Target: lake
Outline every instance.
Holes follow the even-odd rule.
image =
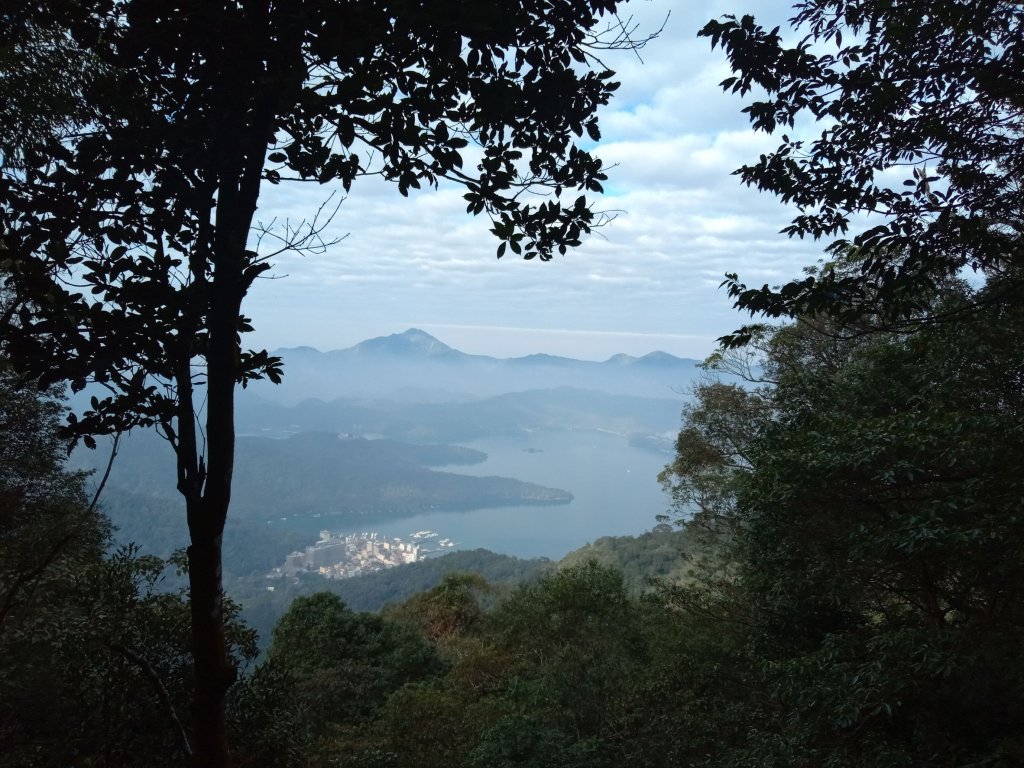
[[[467,475],[499,475],[567,490],[575,496],[570,504],[543,507],[517,506],[455,512],[437,511],[394,520],[332,526],[330,518],[293,518],[273,524],[312,532],[323,528],[339,534],[373,530],[386,536],[408,538],[413,531],[429,530],[456,541],[459,549],[485,548],[496,552],[523,557],[547,557],[556,559],[604,535],[637,535],[655,526],[656,516],[666,511],[668,499],[657,482],[657,474],[672,456],[630,446],[627,439],[612,433],[596,431],[574,431],[566,432],[540,432],[511,436],[490,437],[461,444],[488,453],[488,461],[475,465],[438,468]]]

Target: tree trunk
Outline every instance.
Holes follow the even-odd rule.
[[[195,764],[204,768],[227,768],[228,752],[225,700],[235,675],[225,634],[222,587],[222,536],[230,502],[234,459],[234,394],[240,366],[239,320],[242,301],[252,280],[264,269],[246,248],[259,194],[268,137],[273,134],[274,119],[282,94],[266,86],[265,54],[281,44],[268,39],[254,47],[233,49],[216,88],[219,110],[211,126],[214,137],[209,166],[216,169],[209,199],[216,193],[212,242],[201,243],[210,249],[213,278],[207,281],[205,257],[190,267],[194,279],[204,283],[208,345],[203,354],[206,360],[206,465],[197,459],[204,454],[192,435],[197,461],[192,468],[202,490],[188,502],[191,543],[189,555],[195,685],[194,700]],[[259,37],[269,4],[250,7]],[[302,64],[300,38],[289,51]],[[302,65],[296,72],[300,87],[306,73]]]
[[[219,260],[207,308],[209,347],[206,357],[207,369],[206,467],[200,462],[197,467],[203,489],[201,497],[190,500],[188,512],[191,543],[188,551],[195,678],[193,714],[196,765],[202,768],[226,768],[228,757],[228,744],[225,705],[226,694],[236,678],[225,634],[222,583],[222,537],[230,501],[234,456],[234,392],[237,374],[238,348],[238,321],[244,289],[242,274],[244,259],[240,257]]]
[[[233,680],[233,670],[229,662],[223,618],[221,571],[221,536],[192,531],[192,544],[188,549],[193,651],[195,677],[193,703],[193,752],[195,765],[204,768],[223,768],[227,765],[228,745],[224,705],[225,695]]]

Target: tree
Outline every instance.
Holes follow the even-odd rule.
[[[1018,43],[1024,31],[1024,11],[1019,4],[995,0],[891,3],[877,0],[829,0],[796,3],[792,26],[806,35],[793,45],[784,45],[779,29],[765,30],[750,15],[710,21],[700,33],[725,50],[734,71],[722,88],[745,95],[756,89],[764,95],[744,108],[754,129],[768,133],[784,131],[779,149],[736,171],[741,180],[798,207],[800,213],[784,231],[792,237],[835,238],[828,249],[837,262],[853,258],[859,270],[826,270],[777,288],[749,288],[733,273],[725,282],[739,309],[776,317],[829,313],[850,323],[867,311],[884,311],[891,327],[909,327],[923,321],[923,295],[967,267],[988,277],[1019,273],[1024,220],[1020,214],[1018,181],[1024,158],[1024,51]],[[821,122],[821,136],[808,142],[797,136],[806,118]],[[746,329],[724,339],[741,345],[750,335]],[[849,240],[843,235],[864,221],[870,225]],[[889,183],[895,172],[903,175],[902,186]]]
[[[444,668],[434,648],[412,629],[372,614],[358,614],[348,609],[337,595],[322,593],[296,598],[274,628],[265,673],[283,675],[291,681],[291,697],[301,711],[301,719],[310,743],[321,749],[327,748],[332,734],[370,719],[393,691],[408,683],[439,675]]]
[[[505,715],[485,732],[472,756],[472,765],[505,765],[519,763],[542,766],[613,765],[612,747],[604,742],[622,716],[622,692],[648,661],[648,647],[638,604],[628,596],[621,572],[590,561],[545,575],[535,583],[522,585],[489,616],[499,645],[512,657],[505,672]]]
[[[641,45],[614,16],[620,0],[512,0],[495,5],[395,0],[370,4],[317,0],[296,4],[263,0],[175,5],[139,0],[61,0],[24,11],[32,25],[87,52],[104,72],[102,93],[82,92],[91,109],[71,135],[46,133],[24,150],[23,166],[0,177],[0,251],[15,304],[4,329],[4,352],[32,375],[69,380],[76,392],[92,381],[109,390],[69,426],[88,443],[98,434],[156,424],[176,450],[177,485],[185,500],[191,541],[188,552],[196,683],[193,717],[198,754],[205,765],[223,765],[228,758],[223,698],[233,679],[223,632],[220,543],[232,491],[235,387],[258,377],[279,378],[280,360],[242,346],[239,335],[252,328],[240,309],[247,290],[269,267],[273,254],[251,249],[251,228],[261,186],[291,180],[340,183],[347,191],[362,174],[381,174],[402,192],[446,180],[465,186],[468,211],[490,215],[500,257],[506,250],[543,261],[573,245],[599,221],[584,194],[601,191],[602,163],[575,145],[575,136],[599,137],[595,113],[617,87],[594,54],[603,48]],[[315,218],[282,246],[299,249],[317,246],[322,220]],[[470,151],[480,155],[475,172],[463,168]],[[553,193],[538,205],[529,191]]]
[[[140,558],[128,547],[109,554],[111,525],[84,493],[85,474],[65,469],[67,441],[59,435],[64,412],[57,391],[39,393],[34,385],[19,387],[8,371],[0,371],[0,658],[0,753],[5,764],[48,766],[78,762],[85,756],[98,764],[137,765],[176,765],[189,750],[190,738],[183,721],[191,672],[187,600],[159,586],[167,563],[155,558]],[[232,664],[255,655],[254,635],[233,621],[235,607],[228,605]]]
[[[482,598],[494,593],[495,589],[481,574],[468,572],[449,572],[443,576],[439,585],[414,595],[402,603],[388,607],[384,614],[390,619],[413,627],[424,636],[433,640],[443,647],[457,646],[460,639],[478,629],[485,614]]]
[[[468,574],[450,574],[441,585],[413,597],[390,614],[435,640],[449,665],[445,674],[397,688],[364,727],[346,732],[339,752],[350,766],[412,766],[596,766],[630,764],[622,756],[644,754],[644,745],[635,738],[638,727],[664,699],[663,689],[644,697],[647,686],[673,661],[669,643],[659,645],[666,664],[656,664],[654,644],[669,637],[670,615],[629,596],[620,573],[591,561],[547,573],[534,582],[520,586],[490,611],[479,604],[481,581]],[[665,764],[646,755],[637,764]]]
[[[0,510],[0,538],[6,545],[0,573],[0,633],[7,618],[16,611],[43,573],[63,557],[67,550],[99,551],[103,537],[95,516],[83,514],[85,502],[81,476],[63,472],[58,458],[64,446],[57,436],[61,409],[54,401],[40,401],[34,391],[26,392],[14,386],[6,372],[0,372]],[[84,518],[81,526],[71,522],[77,517]]]
[[[60,390],[54,390],[41,394],[34,388],[19,387],[0,359],[0,547],[0,637],[9,621],[17,624],[19,613],[38,600],[46,600],[46,586],[55,574],[64,574],[85,562],[95,561],[102,553],[108,531],[104,521],[88,503],[84,491],[84,474],[65,471],[62,461],[67,446],[59,433],[63,410],[58,401]]]
[[[49,137],[64,135],[89,120],[89,108],[85,95],[102,78],[98,63],[71,39],[60,32],[46,15],[23,8],[12,7],[3,9],[4,39],[0,46],[0,126],[4,126],[0,139],[0,167],[18,168],[24,163],[26,149]]]
[[[763,405],[738,411],[726,399],[703,396],[686,420],[686,449],[670,470],[681,490],[708,482],[707,467],[726,465],[735,445],[743,445],[744,464],[720,478],[720,497],[730,501],[711,510],[727,515],[728,589],[676,590],[675,605],[741,631],[743,695],[721,682],[734,704],[728,708],[716,692],[703,709],[722,713],[721,732],[734,734],[713,762],[724,765],[745,764],[923,765],[1014,764],[1024,753],[1019,727],[1024,715],[1016,692],[1024,682],[1024,669],[1012,650],[1024,638],[1021,485],[1024,469],[1021,373],[1022,304],[1005,283],[995,278],[984,289],[955,288],[934,299],[931,311],[940,318],[973,306],[973,314],[957,323],[926,323],[912,336],[881,331],[844,340],[831,323],[805,322],[764,335],[764,372],[775,384],[745,396]],[[744,728],[734,728],[738,703]],[[733,424],[716,433],[707,424]]]

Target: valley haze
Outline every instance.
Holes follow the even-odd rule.
[[[670,457],[687,391],[703,373],[694,361],[658,352],[640,357],[618,354],[600,363],[542,354],[504,359],[463,353],[422,330],[410,329],[402,333],[370,339],[343,350],[323,352],[307,347],[277,350],[284,363],[283,383],[254,382],[238,393],[236,417],[239,436],[233,498],[224,544],[236,541],[238,557],[225,559],[225,566],[246,573],[280,564],[289,551],[315,540],[323,528],[339,533],[378,530],[389,536],[405,536],[415,530],[437,530],[466,549],[479,548],[524,557],[558,557],[603,535],[635,535],[651,529],[668,505],[655,477]],[[153,435],[133,434],[123,443],[106,491],[106,507],[125,540],[133,540],[154,554],[166,554],[188,543],[169,447]],[[106,459],[102,450],[75,453],[79,465],[100,469]]]
[[[431,401],[487,397],[506,393],[568,386],[611,394],[677,399],[699,373],[696,360],[681,358],[660,351],[637,357],[619,353],[602,362],[543,354],[504,358],[462,353],[420,329],[409,329],[402,333],[369,339],[346,349],[322,352],[310,347],[285,348],[273,352],[284,360],[285,379],[279,386],[266,381],[253,383],[241,398],[254,394],[280,404],[292,405],[310,397],[325,400],[341,397],[383,397],[403,401]]]

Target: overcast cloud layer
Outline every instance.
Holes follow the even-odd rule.
[[[256,322],[253,343],[271,348],[306,345],[326,350],[346,347],[365,339],[418,326],[463,351],[504,357],[539,352],[602,360],[619,351],[639,355],[658,349],[681,356],[702,358],[714,349],[715,339],[744,322],[719,286],[726,271],[737,271],[748,284],[777,283],[793,277],[820,257],[822,244],[789,240],[778,233],[792,214],[773,198],[742,187],[730,172],[778,143],[748,130],[740,98],[722,93],[717,84],[729,74],[724,56],[695,34],[708,19],[726,13],[753,12],[762,23],[785,25],[789,4],[758,0],[682,3],[677,0],[633,0],[625,8],[645,30],[656,30],[668,16],[663,34],[638,57],[620,52],[606,57],[623,85],[600,117],[603,139],[595,151],[613,168],[599,207],[619,212],[617,219],[574,251],[547,264],[496,257],[488,219],[466,215],[461,189],[452,186],[401,197],[393,186],[376,179],[359,180],[339,208],[328,237],[345,238],[320,255],[281,254],[272,273],[281,279],[263,280],[251,291],[245,310]],[[286,184],[265,190],[258,216],[263,222],[309,219],[333,190],[316,184]]]

